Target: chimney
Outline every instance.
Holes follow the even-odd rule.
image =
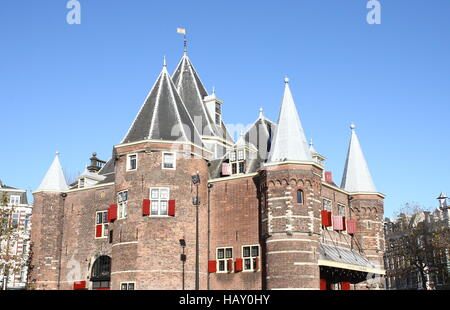
[[[325,182],[332,184],[333,183],[332,172],[327,171],[326,173],[325,171]]]

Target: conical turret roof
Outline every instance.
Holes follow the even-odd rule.
[[[269,158],[269,162],[298,161],[312,161],[312,157],[309,148],[300,119],[289,85],[289,79],[285,78],[285,89],[277,125],[270,153]]]
[[[351,138],[346,161],[341,187],[342,188],[349,192],[365,192],[376,193],[377,191],[375,186],[361,147],[358,137],[355,131],[355,125],[351,124],[352,133]]]
[[[65,191],[69,189],[65,179],[64,175],[59,159],[59,154],[57,151],[54,159],[44,178],[36,191],[43,191],[58,192]]]
[[[131,126],[122,143],[128,143],[146,140],[181,141],[189,142],[202,147],[203,145],[200,135],[191,118],[189,113],[174,84],[168,73],[165,62],[162,71]]]

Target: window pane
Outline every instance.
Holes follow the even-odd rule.
[[[168,205],[167,201],[161,201],[160,204],[160,215],[167,215],[167,205]]]
[[[121,288],[121,290],[127,290],[127,283],[122,283]]]
[[[243,150],[239,150],[238,153],[238,160],[243,160],[244,158],[244,151]]]
[[[236,174],[237,172],[237,165],[238,164],[234,163],[232,165],[232,174]]]
[[[297,203],[298,203],[302,204],[303,202],[303,192],[302,190],[298,190],[297,193]]]
[[[254,257],[258,257],[259,255],[259,247],[257,246],[253,246],[252,249],[252,256]]]
[[[217,253],[217,258],[219,259],[223,259],[224,257],[224,249],[219,249]]]
[[[160,198],[163,199],[169,199],[169,193],[168,189],[160,189]]]
[[[221,260],[223,261],[219,261],[219,271],[225,271],[225,261]]]
[[[250,270],[251,268],[251,259],[245,259],[244,262],[244,269],[246,270]]]
[[[134,290],[135,288],[133,287],[135,287],[134,283],[129,283],[128,286],[128,290]]]
[[[244,247],[243,250],[243,257],[250,257],[250,247]]]
[[[245,165],[244,167],[244,162],[239,162],[239,173],[244,173],[245,171],[244,169]]]
[[[232,248],[227,248],[226,251],[226,258],[232,258]]]
[[[107,216],[108,212],[107,211],[102,213],[103,217],[102,219],[103,223],[107,223],[108,221],[107,220]]]
[[[151,199],[158,199],[159,197],[159,189],[151,189]]]
[[[156,201],[152,200],[151,203],[151,214],[154,215],[158,215],[159,205],[159,201]]]
[[[96,224],[101,224],[102,222],[102,213],[98,212],[100,213],[95,214],[97,215],[96,220]]]
[[[236,152],[231,152],[230,155],[230,159],[231,161],[235,161],[236,159]]]

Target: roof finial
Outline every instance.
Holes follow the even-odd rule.
[[[262,106],[259,110],[259,118],[263,118],[264,117],[263,113],[263,109]]]
[[[313,145],[313,139],[311,137],[310,142],[310,147],[314,146]]]
[[[60,152],[58,151],[56,151],[55,154],[57,156],[59,156]]]
[[[287,76],[284,78],[284,81],[287,85],[289,82],[289,78]]]
[[[353,122],[350,126],[350,127],[352,131],[355,130],[356,126]]]
[[[187,42],[186,29],[184,28],[177,28],[177,33],[179,34],[183,34],[184,36],[184,54],[186,57],[187,51]]]
[[[164,56],[163,67],[167,67],[166,60],[166,56]]]
[[[215,86],[213,86],[212,90],[212,94],[215,94]]]

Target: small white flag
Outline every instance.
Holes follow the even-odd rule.
[[[177,33],[181,34],[186,35],[186,29],[184,28],[177,28]]]

